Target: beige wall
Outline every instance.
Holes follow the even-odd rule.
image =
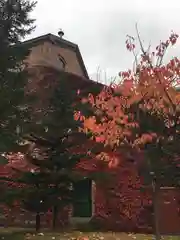
[[[82,76],[84,76],[83,72],[77,58],[76,54],[73,50],[65,48],[62,48],[47,41],[37,46],[33,47],[32,47],[30,55],[27,59],[27,63],[31,66],[39,66],[37,65],[44,66],[48,66],[52,67],[56,69],[62,70],[63,68],[61,61],[57,58],[59,53],[65,60],[67,64],[66,63],[65,71],[76,74]]]

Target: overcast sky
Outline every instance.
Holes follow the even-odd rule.
[[[151,44],[159,43],[159,40],[167,39],[166,38],[172,30],[180,34],[180,0],[123,0],[38,0],[38,3],[33,15],[37,20],[37,28],[30,37],[35,37],[43,34],[50,33],[57,34],[59,27],[63,29],[65,34],[64,38],[78,44],[89,74],[92,78],[96,78],[97,74],[98,68],[102,69],[101,78],[105,80],[105,71],[108,78],[117,75],[119,71],[131,68],[133,60],[132,55],[126,51],[125,46],[126,34],[135,36],[135,25],[137,22],[141,36],[147,46],[151,40]],[[178,49],[171,51],[170,55],[177,55]]]

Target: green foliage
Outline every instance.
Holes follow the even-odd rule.
[[[1,130],[0,139],[0,166],[4,165],[8,163],[7,159],[3,157],[3,153],[18,151],[19,142],[20,142],[23,134],[26,130],[26,124],[29,118],[29,113],[28,104],[30,104],[29,97],[25,96],[25,89],[28,79],[28,75],[25,68],[24,61],[29,53],[29,50],[19,42],[26,36],[31,33],[34,28],[34,19],[30,18],[29,15],[35,6],[36,2],[31,2],[27,0],[0,0],[0,132]],[[13,200],[17,194],[17,190],[7,190],[7,186],[5,183],[5,179],[0,179],[0,188],[3,194],[1,194],[0,201],[8,205],[12,204]]]
[[[17,143],[20,139],[21,135],[21,131],[27,119],[28,115],[27,100],[25,96],[24,89],[25,85],[27,82],[28,77],[27,73],[24,68],[23,63],[25,59],[29,52],[23,45],[19,44],[20,40],[30,33],[34,28],[33,24],[34,20],[29,17],[29,13],[32,11],[35,6],[35,2],[33,2],[22,0],[15,1],[11,0],[0,0],[0,110],[1,120],[0,149],[0,153],[12,151],[16,147]]]
[[[56,207],[56,211],[63,208],[64,206],[73,201],[73,185],[76,181],[81,180],[83,176],[75,170],[76,165],[84,157],[88,158],[87,154],[83,152],[79,153],[75,151],[80,148],[88,139],[84,133],[79,133],[80,123],[74,120],[74,112],[76,108],[76,100],[77,96],[76,91],[72,90],[61,78],[49,101],[49,106],[46,106],[42,116],[38,116],[38,121],[31,124],[31,132],[27,137],[28,140],[35,145],[35,149],[27,154],[28,161],[35,166],[38,170],[33,173],[27,172],[19,172],[18,182],[25,183],[27,188],[18,193],[22,200],[22,207],[23,207],[30,211],[38,211],[40,208],[43,212],[50,208]]]
[[[5,165],[9,162],[8,161],[7,158],[6,158],[2,156],[0,156],[0,166]]]

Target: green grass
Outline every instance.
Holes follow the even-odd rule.
[[[24,229],[10,228],[1,228],[0,231],[0,239],[5,240],[22,240],[26,239],[39,240],[77,240],[75,239],[82,240],[88,240],[86,239],[93,240],[134,240],[132,239],[141,240],[150,240],[154,239],[151,235],[135,234],[118,233],[112,232],[104,232],[106,233],[98,232],[87,232],[73,231],[57,233],[58,232],[50,232],[46,230],[42,231],[43,232],[42,236],[41,234],[35,234],[33,230]],[[175,237],[170,236],[166,236],[162,238],[165,240],[180,240],[180,236],[173,236]]]

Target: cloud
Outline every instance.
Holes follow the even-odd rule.
[[[124,70],[132,66],[133,58],[131,54],[126,51],[125,44],[126,34],[135,35],[135,25],[137,22],[142,38],[147,46],[151,40],[151,45],[158,44],[160,40],[166,38],[172,29],[173,30],[180,33],[180,17],[179,13],[180,5],[180,0],[167,1],[159,0],[158,1],[154,0],[149,1],[145,0],[97,0],[99,1],[91,0],[65,0],[38,0],[38,3],[33,15],[37,20],[37,30],[30,36],[32,37],[51,32],[52,33],[56,34],[60,27],[65,31],[65,38],[78,44],[86,66],[90,75],[96,76],[97,68],[100,67],[102,71],[107,72],[108,77],[116,75],[120,70]],[[176,54],[175,50],[172,54]]]

